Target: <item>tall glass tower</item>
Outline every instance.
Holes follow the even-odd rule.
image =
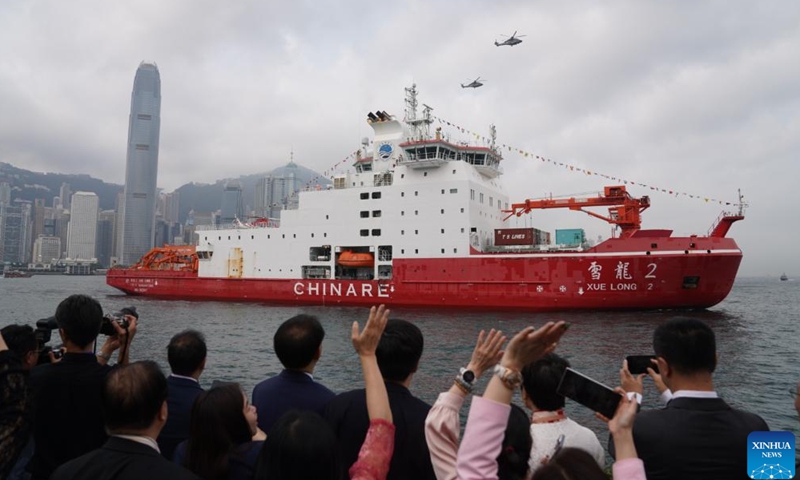
[[[156,190],[159,142],[161,94],[160,75],[156,65],[142,62],[136,72],[132,94],[129,124],[123,209],[121,213],[124,217],[121,227],[118,257],[123,265],[130,265],[136,262],[154,246],[155,213],[158,194]]]

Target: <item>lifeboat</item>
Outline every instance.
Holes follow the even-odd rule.
[[[360,253],[349,251],[343,251],[338,258],[338,264],[345,267],[373,267],[374,263],[374,255],[371,253]]]

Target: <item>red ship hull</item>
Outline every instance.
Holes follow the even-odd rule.
[[[387,280],[199,278],[195,271],[132,269],[110,269],[107,275],[108,284],[128,294],[177,299],[185,299],[328,305],[371,305],[379,303],[396,306],[457,307],[474,309],[542,311],[587,310],[699,309],[714,306],[723,300],[731,290],[743,255],[733,239],[705,237],[658,238],[658,248],[653,248],[652,238],[610,239],[586,252],[528,254],[476,255],[466,258],[394,259],[393,279]]]

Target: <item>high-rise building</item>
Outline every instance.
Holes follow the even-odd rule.
[[[32,263],[51,264],[60,259],[61,251],[61,242],[58,237],[47,235],[40,235],[36,240],[34,244]]]
[[[96,257],[99,264],[104,267],[109,267],[113,253],[114,238],[113,237],[116,214],[114,210],[103,210],[98,215],[96,242]]]
[[[257,216],[276,219],[280,217],[280,211],[287,209],[296,209],[298,205],[298,198],[296,194],[301,188],[301,181],[298,175],[298,166],[292,160],[290,163],[277,169],[271,174],[259,180],[256,185],[254,207]]]
[[[70,209],[71,195],[72,195],[70,183],[63,182],[60,188],[60,192],[59,197],[61,201],[61,208]]]
[[[157,195],[156,191],[159,143],[161,94],[160,75],[156,65],[142,62],[136,72],[131,99],[126,165],[124,196],[119,249],[121,256],[121,263],[128,265],[135,263],[153,247]]]
[[[67,257],[74,260],[90,260],[96,258],[96,239],[99,199],[96,194],[89,192],[75,192],[71,198],[71,213],[68,231],[67,252]]]
[[[231,180],[226,183],[224,187],[222,199],[221,210],[219,221],[221,225],[231,224],[236,220],[243,220],[244,213],[241,183],[235,180]]]
[[[36,198],[34,202],[32,214],[33,218],[32,228],[32,232],[30,240],[31,244],[30,246],[31,252],[33,249],[33,245],[39,235],[44,235],[44,224],[46,215],[45,198]],[[35,261],[32,258],[31,261]]]
[[[173,192],[171,193],[163,194],[164,207],[162,211],[163,213],[164,221],[169,224],[173,224],[179,222],[179,192]]]
[[[10,184],[6,182],[0,182],[0,206],[7,205],[11,205],[11,190],[12,188]]]
[[[23,202],[16,205],[0,205],[0,262],[11,263],[26,263],[30,255],[30,250],[28,250],[30,229],[31,205]]]

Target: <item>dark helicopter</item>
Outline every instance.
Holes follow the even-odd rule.
[[[516,36],[516,31],[512,35],[502,42],[495,41],[494,44],[499,47],[500,46],[514,46],[523,42],[519,39],[527,35]],[[508,35],[503,35],[506,36]]]
[[[461,84],[462,89],[463,88],[477,88],[483,86],[483,82],[485,82],[485,80],[481,80],[480,76],[470,83],[466,84]]]

